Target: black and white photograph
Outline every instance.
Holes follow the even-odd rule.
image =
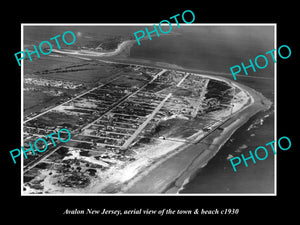
[[[276,93],[275,88],[276,79],[272,54],[265,53],[275,49],[276,24],[184,24],[178,25],[165,23],[157,25],[105,24],[23,24],[23,48],[25,52],[18,55],[23,63],[23,145],[26,152],[23,158],[23,171],[22,194],[78,195],[91,194],[240,194],[276,194],[275,181],[275,158],[271,147],[254,153],[254,149],[275,140]],[[245,70],[234,76],[229,72],[232,66]]]
[[[269,223],[283,219],[296,217],[298,207],[291,202],[297,202],[298,140],[298,53],[296,17],[296,5],[284,3],[260,4],[249,2],[236,5],[230,2],[199,2],[194,6],[181,3],[127,2],[81,2],[39,3],[6,7],[2,17],[3,24],[2,97],[1,105],[2,113],[2,194],[4,208],[1,215],[11,221],[21,218],[22,223],[112,223],[117,220],[124,224],[128,222],[182,222],[213,223],[242,222]]]

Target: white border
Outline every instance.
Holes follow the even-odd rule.
[[[252,193],[248,194],[244,193],[243,194],[239,193],[233,194],[235,193],[223,194],[225,193],[195,194],[88,194],[90,193],[82,194],[77,193],[71,194],[68,193],[64,194],[23,194],[23,184],[24,180],[23,171],[23,154],[21,154],[21,196],[179,196],[177,197],[184,196],[277,196],[277,154],[274,155],[274,193]],[[24,48],[24,26],[153,26],[153,23],[92,23],[21,23],[21,50],[25,49]],[[212,23],[205,23],[201,24],[197,23],[190,24],[180,24],[180,26],[274,26],[274,48],[277,49],[277,23]],[[274,63],[274,116],[274,140],[277,140],[277,63]],[[23,146],[23,119],[24,121],[23,110],[24,105],[23,98],[23,91],[24,69],[24,64],[22,60],[21,65],[21,146]],[[275,150],[277,153],[277,145],[275,145]],[[277,62],[277,50],[275,56]],[[170,23],[173,25],[178,25],[175,23]],[[162,24],[162,26],[167,26],[167,24]]]

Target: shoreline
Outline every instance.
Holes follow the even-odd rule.
[[[53,49],[52,51],[56,53],[64,54],[68,54],[76,56],[80,56],[97,57],[109,57],[119,55],[121,55],[127,52],[134,44],[134,40],[126,40],[117,45],[119,46],[118,47],[112,51],[105,51],[101,52],[101,51],[82,50],[61,50]],[[88,60],[90,59],[85,59]]]
[[[206,77],[228,83],[229,85],[238,87],[249,95],[251,102],[235,113],[221,125],[221,129],[217,129],[205,137],[201,141],[206,143],[197,142],[200,137],[196,138],[196,141],[176,147],[171,151],[165,154],[140,168],[137,168],[136,174],[131,178],[123,183],[123,187],[112,184],[107,186],[107,190],[114,190],[122,194],[139,194],[152,193],[156,194],[167,193],[171,194],[178,193],[182,188],[197,171],[202,168],[214,157],[233,134],[238,129],[246,123],[251,118],[259,112],[263,110],[267,110],[271,106],[271,102],[260,93],[251,88],[233,81],[227,78],[221,77],[217,75],[205,75],[196,70],[183,68],[179,66],[161,62],[152,62],[149,60],[129,58],[124,57],[124,51],[126,55],[133,45],[133,40],[123,42],[112,52],[107,52],[103,53],[90,51],[70,51],[62,52],[56,51],[59,53],[77,56],[82,55],[89,56],[93,59],[110,63],[116,63],[138,65],[189,72],[193,72]],[[94,186],[93,192],[103,193],[100,187],[100,192],[94,189],[99,189]],[[109,194],[109,192],[103,194]]]
[[[210,134],[201,141],[206,143],[187,144],[187,145],[174,150],[162,158],[156,161],[153,166],[148,166],[145,171],[143,171],[137,175],[134,179],[127,184],[127,187],[123,188],[121,193],[130,194],[146,194],[144,193],[159,194],[163,193],[170,194],[177,194],[189,180],[200,169],[206,166],[209,161],[217,154],[222,147],[230,138],[236,130],[243,126],[246,122],[260,111],[269,109],[271,107],[272,103],[260,93],[248,87],[234,82],[237,86],[248,93],[252,97],[253,101],[250,105],[246,106],[221,125],[221,129],[218,129]],[[227,81],[231,83],[233,81]]]

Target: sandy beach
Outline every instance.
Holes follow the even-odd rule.
[[[236,130],[248,121],[253,116],[261,110],[266,110],[271,106],[271,102],[259,93],[252,89],[240,84],[234,84],[245,90],[252,96],[253,100],[248,106],[236,113],[221,126],[221,129],[218,129],[211,133],[203,139],[201,143],[191,144],[186,145],[180,149],[178,149],[170,155],[162,159],[142,174],[134,179],[127,187],[123,189],[124,193],[177,193],[182,187],[196,172],[198,170],[206,165],[210,159],[212,159],[219,150],[226,142]]]
[[[119,44],[117,48],[113,51],[105,52],[98,51],[84,50],[61,50],[53,49],[52,51],[56,53],[67,54],[79,56],[99,57],[109,57],[127,53],[135,42],[134,40],[126,40]]]
[[[110,193],[133,194],[155,194],[166,193],[173,194],[178,192],[200,168],[204,167],[218,152],[236,130],[244,124],[253,116],[261,110],[266,110],[271,106],[271,102],[258,92],[252,89],[226,79],[216,78],[239,88],[247,93],[249,101],[238,110],[217,129],[205,136],[201,132],[193,135],[192,143],[184,143],[168,141],[162,141],[149,148],[141,154],[137,154],[138,157],[136,161],[125,166],[115,174],[114,170],[109,173],[105,182],[101,183],[96,182],[95,185],[89,188],[89,193]],[[215,77],[204,75],[212,79],[216,79]]]
[[[156,67],[177,69],[182,71],[193,72],[200,74],[205,77],[222,81],[228,83],[229,85],[237,87],[247,93],[251,100],[249,104],[237,112],[229,119],[224,122],[220,128],[211,133],[202,140],[200,144],[194,141],[195,144],[189,144],[181,145],[157,159],[151,162],[151,165],[144,165],[143,169],[139,172],[123,186],[120,192],[123,193],[145,193],[149,194],[170,193],[178,193],[194,174],[201,168],[202,168],[214,157],[235,131],[245,124],[249,119],[259,112],[267,110],[271,107],[272,102],[265,97],[260,93],[249,87],[233,81],[230,74],[228,79],[223,77],[207,75],[199,72],[187,69],[175,67],[166,63],[162,65],[145,60],[139,59],[135,60],[117,56],[111,59],[114,61],[124,63],[139,64],[157,66]],[[202,138],[199,134],[198,140]]]
[[[107,193],[136,194],[143,194],[178,193],[179,191],[199,169],[203,167],[214,157],[235,131],[249,120],[253,116],[261,110],[266,110],[271,106],[271,102],[261,94],[253,89],[226,78],[197,73],[200,76],[225,82],[229,85],[241,89],[243,93],[247,94],[243,97],[249,101],[241,105],[237,104],[233,104],[233,114],[221,124],[218,128],[207,134],[200,133],[194,134],[189,143],[169,141],[157,141],[157,143],[149,148],[136,154],[136,160],[120,167],[110,168],[104,175],[101,181],[94,181],[86,188],[79,190],[65,188],[56,191],[66,193]],[[130,49],[134,43],[133,39],[123,42],[118,45],[117,49],[111,52],[100,52],[85,50],[75,50],[63,51],[53,50],[58,53],[73,55],[76,57],[82,56],[95,57],[99,60],[109,59],[110,63],[119,63],[139,65],[146,65],[152,67],[172,69],[178,69],[182,71],[191,72],[173,65],[155,63],[139,59],[135,60],[122,57],[129,53]]]

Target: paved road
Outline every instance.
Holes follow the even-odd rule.
[[[151,81],[148,82],[136,91],[128,95],[127,95],[121,99],[111,107],[107,108],[109,109],[103,113],[104,114],[92,122],[82,128],[83,130],[97,121],[102,118],[102,116],[109,112],[119,105],[131,96],[137,93],[142,89],[148,85],[148,84],[153,82],[158,77],[167,71],[168,70],[164,69],[163,70],[156,74]],[[26,165],[23,172],[24,173],[28,171],[39,163],[40,161],[45,159],[51,155],[55,152],[61,147],[61,143],[57,144],[58,148],[53,149],[53,151],[45,152],[42,156]],[[105,84],[102,84],[98,86],[89,90],[89,91],[83,93],[65,102],[46,111],[36,116],[25,121],[24,123],[39,117],[52,110],[62,105],[72,101],[85,95],[86,94],[90,93],[90,92],[99,88],[105,85]],[[121,77],[120,76],[106,83],[107,84],[112,82],[117,79]],[[44,135],[36,135],[39,136],[43,136],[44,138]],[[74,139],[72,139],[72,141],[77,141]],[[75,134],[75,136],[73,138],[77,136]]]
[[[121,148],[124,149],[126,149],[139,134],[146,126],[150,121],[162,107],[167,100],[172,96],[172,93],[169,93],[165,98],[153,111],[147,118],[146,121],[143,122],[129,139],[125,142]]]
[[[126,149],[140,133],[153,118],[157,113],[163,106],[168,99],[172,96],[172,93],[169,93],[160,103],[147,118],[146,121],[144,121],[129,139],[123,144],[122,149]],[[185,73],[187,74],[180,80],[176,86],[179,87],[183,82],[189,75],[189,73]]]
[[[118,106],[130,97],[136,94],[149,84],[153,82],[155,80],[161,75],[167,71],[168,70],[164,69],[163,70],[156,74],[153,78],[153,79],[148,82],[141,87],[137,90],[134,92],[129,94],[122,98],[118,101],[115,103],[104,112],[100,117],[83,127],[82,130],[86,129],[86,128],[100,120],[104,115],[110,112],[115,108]]]

